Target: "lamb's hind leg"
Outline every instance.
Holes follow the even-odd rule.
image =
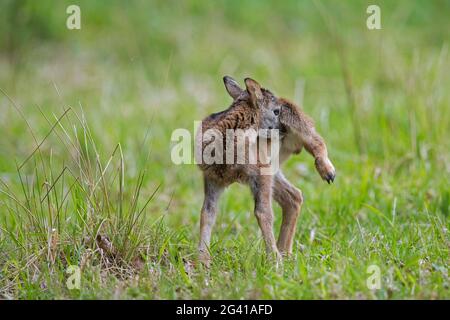
[[[286,254],[291,254],[298,216],[299,216],[301,207],[303,200],[301,191],[292,185],[283,175],[281,171],[278,171],[274,178],[273,191],[273,197],[281,206],[283,215],[282,219],[282,223],[278,240],[277,246],[281,253]]]
[[[201,212],[200,227],[200,239],[198,247],[200,261],[208,267],[211,259],[209,251],[210,242],[212,229],[215,222],[217,210],[217,203],[220,196],[223,190],[223,187],[218,185],[211,180],[205,177],[204,180],[204,200]]]

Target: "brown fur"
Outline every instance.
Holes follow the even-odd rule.
[[[255,202],[254,212],[263,235],[267,253],[272,254],[280,261],[280,252],[288,254],[292,252],[293,240],[295,234],[296,224],[303,201],[302,193],[285,178],[280,169],[275,175],[261,175],[261,163],[259,158],[257,164],[200,164],[199,166],[203,173],[205,197],[201,212],[199,252],[201,261],[208,264],[210,260],[209,247],[212,227],[215,221],[218,200],[225,187],[235,182],[245,183],[250,186]],[[225,77],[224,81],[228,92],[234,99],[233,103],[227,110],[208,116],[202,123],[203,134],[207,129],[215,129],[225,137],[227,129],[271,128],[280,130],[283,134],[280,147],[280,163],[284,162],[290,155],[300,153],[303,147],[316,158],[316,167],[322,178],[329,182],[334,180],[334,168],[328,158],[327,151],[324,141],[315,131],[313,121],[291,102],[283,98],[274,98],[270,91],[260,88],[258,82],[246,78],[246,90],[242,90],[236,82],[230,77]],[[283,215],[279,238],[276,243],[273,231],[273,221],[272,198],[279,203],[282,209]],[[203,150],[208,141],[204,141],[201,136],[197,136],[196,143]],[[270,118],[272,110],[276,109],[280,106],[279,120]],[[272,105],[272,109],[264,109],[270,97],[272,102],[276,99],[276,103]]]

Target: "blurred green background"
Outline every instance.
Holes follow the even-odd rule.
[[[100,157],[105,163],[119,142],[123,151],[125,198],[132,201],[133,187],[142,170],[147,170],[141,186],[146,197],[161,185],[153,200],[145,208],[142,224],[152,224],[163,216],[165,231],[145,227],[138,246],[149,273],[136,283],[113,274],[110,280],[86,282],[81,290],[69,291],[62,284],[65,265],[49,266],[39,250],[48,246],[48,235],[20,254],[19,248],[33,239],[10,235],[25,234],[28,227],[18,216],[19,206],[4,193],[0,195],[1,236],[0,281],[4,297],[37,298],[96,298],[101,297],[182,298],[449,298],[448,254],[450,96],[449,23],[450,1],[169,1],[2,1],[0,5],[0,87],[5,93],[0,95],[0,177],[19,201],[28,201],[17,168],[45,137],[66,108],[71,107],[85,117]],[[242,83],[248,75],[280,96],[296,101],[315,119],[317,128],[327,142],[330,156],[338,171],[334,186],[325,185],[314,171],[312,158],[304,153],[289,160],[284,175],[303,191],[305,202],[298,225],[295,257],[286,264],[283,276],[271,269],[260,258],[263,252],[250,194],[243,185],[230,188],[223,197],[213,240],[213,254],[218,259],[209,274],[193,272],[187,262],[194,257],[202,195],[201,174],[194,165],[175,166],[170,160],[171,134],[175,128],[193,129],[193,121],[228,107],[231,102],[224,89],[221,77],[229,74]],[[73,218],[78,197],[72,194],[59,224],[70,226],[58,228],[62,245],[78,247],[61,258],[78,264],[85,251],[80,243],[83,235]],[[48,170],[58,175],[64,165],[71,166],[70,147],[61,142],[62,131],[50,134],[40,148]],[[381,290],[371,291],[365,286],[367,265],[380,264],[384,281]],[[66,29],[66,7],[75,3],[81,8],[81,30]],[[380,6],[382,30],[367,30],[367,6],[374,3]],[[68,133],[81,139],[80,125],[72,114],[61,121]],[[31,254],[36,256],[38,276],[23,271]],[[40,165],[32,162],[22,170],[31,177]],[[44,230],[53,226],[52,218],[42,215]],[[161,264],[161,253],[168,249],[167,264]],[[151,246],[160,260],[153,260],[147,246]],[[113,219],[100,209],[96,216]],[[256,252],[251,251],[255,241],[259,241]],[[59,180],[61,191],[69,187]],[[62,272],[56,281],[54,268]],[[276,207],[278,229],[280,212]],[[156,244],[149,243],[148,232]]]

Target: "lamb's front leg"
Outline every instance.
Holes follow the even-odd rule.
[[[272,181],[273,177],[269,175],[261,175],[251,179],[250,184],[255,202],[255,208],[254,212],[259,224],[265,244],[266,252],[269,257],[274,257],[278,263],[281,263],[281,256],[278,250],[273,230],[274,214],[273,214],[271,198],[272,198]]]
[[[204,192],[205,196],[201,212],[200,227],[200,238],[198,247],[199,255],[199,260],[208,267],[211,259],[209,251],[210,242],[212,229],[215,222],[217,210],[217,203],[220,196],[223,190],[223,187],[219,186],[212,181],[205,177],[204,182]]]

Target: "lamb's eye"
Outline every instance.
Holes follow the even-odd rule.
[[[274,111],[273,109],[273,113],[277,116],[279,115],[280,111],[279,109],[275,109]]]

